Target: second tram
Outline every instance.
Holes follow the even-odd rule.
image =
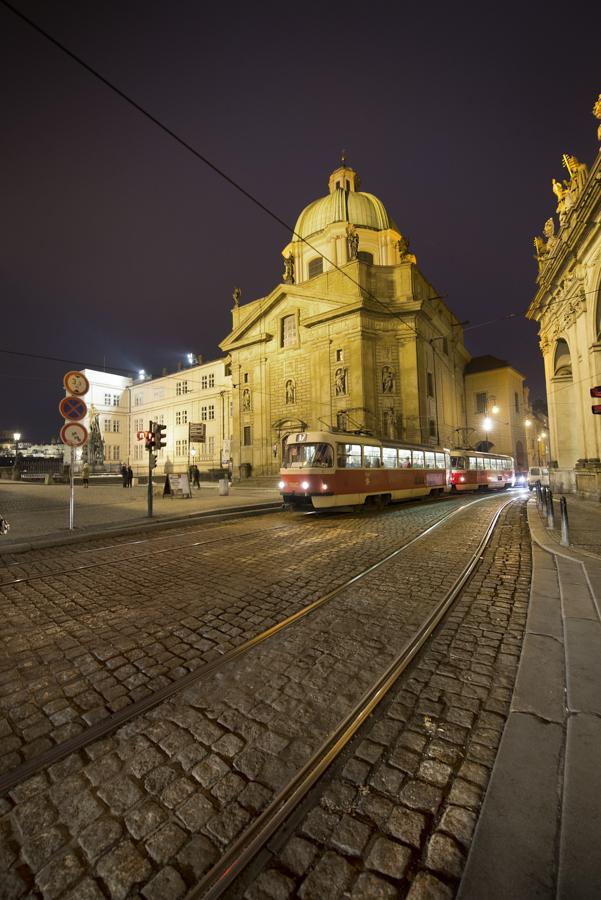
[[[371,436],[348,433],[307,431],[289,435],[285,445],[279,487],[286,507],[324,509],[340,506],[352,506],[374,503],[380,504],[448,492],[450,488],[450,452],[444,449],[377,439]]]
[[[453,449],[451,453],[451,491],[496,490],[505,489],[515,484],[515,476],[514,461],[512,457],[498,454],[494,454],[465,449]]]

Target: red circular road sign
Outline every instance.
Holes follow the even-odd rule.
[[[87,406],[84,400],[77,396],[70,395],[63,398],[59,404],[59,410],[64,419],[72,421],[80,421],[87,415]]]
[[[79,396],[86,394],[89,390],[90,386],[89,382],[85,375],[81,372],[76,370],[68,371],[64,376],[63,381],[65,389],[70,393]]]
[[[88,441],[88,431],[80,422],[68,422],[60,429],[60,437],[63,443],[71,447],[83,446]]]

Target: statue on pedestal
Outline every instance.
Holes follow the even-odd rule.
[[[601,92],[598,98],[593,107],[593,114],[597,119],[601,120]],[[600,122],[597,133],[598,139],[601,144],[601,122]]]
[[[232,296],[234,302],[234,306],[235,308],[239,307],[240,303],[241,295],[241,289],[238,287],[234,287],[233,291]]]
[[[346,230],[347,238],[348,260],[351,261],[357,259],[358,254],[359,238],[355,228],[352,224],[348,224]]]
[[[290,284],[294,284],[294,258],[291,253],[289,256],[284,258],[285,267],[284,272],[282,278],[283,283]]]

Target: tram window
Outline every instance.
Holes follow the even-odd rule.
[[[287,445],[282,466],[286,468],[327,467],[333,467],[333,454],[332,447],[328,444],[323,443],[307,444],[292,443]]]
[[[447,469],[451,468],[451,458],[449,453],[445,452],[444,456],[445,460],[445,466]],[[463,459],[461,457],[462,461],[463,463]]]
[[[477,458],[475,457],[470,456],[469,458],[468,456],[469,465],[469,469],[477,469]]]
[[[445,454],[443,453],[438,453],[438,452],[435,454],[436,458],[436,467],[439,468],[445,468]]]
[[[426,451],[425,454],[425,468],[435,468],[436,464],[435,453]]]
[[[337,450],[338,466],[342,468],[361,468],[361,445],[345,444],[337,443]]]
[[[412,453],[413,468],[424,468],[424,451],[413,450]]]
[[[412,458],[410,449],[398,448],[399,466],[401,468],[412,468]]]
[[[460,456],[451,456],[450,459],[452,468],[463,470],[466,468],[466,462],[464,457]]]
[[[367,445],[363,447],[364,463],[364,467],[369,468],[379,468],[381,464],[380,453],[380,446],[375,446]]]
[[[480,469],[484,470],[486,467],[486,461],[483,457],[478,457],[477,460],[477,468]]]
[[[383,454],[383,466],[387,468],[396,468],[397,464],[397,450],[394,448],[384,447],[382,452]]]

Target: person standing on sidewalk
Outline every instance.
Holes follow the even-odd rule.
[[[124,489],[128,487],[128,472],[127,467],[123,463],[120,471],[122,479],[122,483]]]
[[[90,471],[88,463],[84,463],[81,470],[83,486],[85,488],[89,488],[89,477]]]
[[[127,484],[128,488],[132,488],[133,484],[133,471],[130,465],[128,465],[127,470]]]

